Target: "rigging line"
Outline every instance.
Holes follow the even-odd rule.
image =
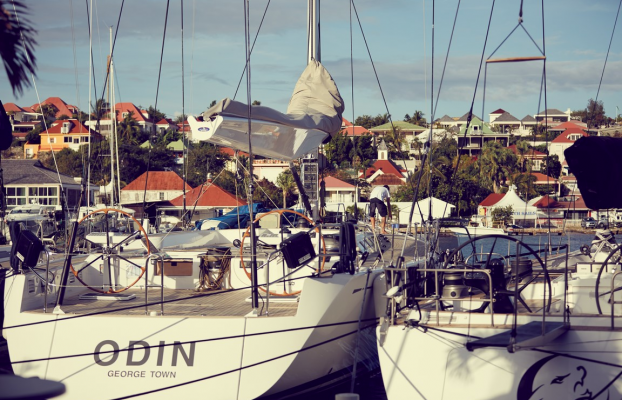
[[[380,83],[377,71],[369,47],[357,10],[353,0],[351,0],[351,5],[354,10],[365,45],[374,73],[387,113],[390,122],[395,135],[395,129],[392,119],[382,87]]]
[[[432,3],[432,24],[431,31],[432,29],[431,48],[431,75],[430,86],[431,90],[430,95],[430,101],[431,113],[432,115],[434,112],[434,63],[435,41],[435,1],[433,0]],[[432,220],[433,211],[432,208],[432,192],[431,187],[432,183],[431,174],[428,180],[428,195],[429,199],[428,212],[428,216],[429,220]],[[431,147],[431,141],[433,125],[433,119],[431,115],[432,120],[431,119],[432,124],[430,128],[428,139],[429,144]],[[430,164],[430,174],[431,172],[431,162],[432,158],[430,157],[428,161]]]
[[[473,109],[476,97],[477,89],[478,87],[483,63],[488,39],[490,32],[492,17],[494,12],[495,0],[493,0],[486,33],[485,40],[480,59],[480,63],[476,80],[475,87],[469,112],[467,116],[467,122],[465,126],[465,130],[463,136],[464,142],[466,145],[466,137],[468,133],[470,127],[473,114]],[[451,188],[451,183],[459,168],[461,160],[460,153],[460,147],[458,147],[458,151],[457,160],[456,164],[448,180],[449,186]]]
[[[388,106],[379,78],[372,55],[371,54],[369,47],[357,10],[353,0],[350,0],[351,7],[354,11],[365,45],[374,73],[385,107],[388,118],[392,128],[393,135],[399,135],[395,128]],[[408,181],[413,191],[415,191],[412,182]],[[410,222],[412,219],[412,214],[408,224],[410,227]],[[401,151],[401,147],[396,150]],[[405,160],[402,160],[404,165],[405,165]]]
[[[354,128],[355,120],[355,108],[354,85],[354,80],[353,57],[353,36],[352,13],[352,3],[348,0],[349,4],[349,9],[350,41],[350,61],[351,83],[351,91],[352,113],[352,136],[355,136]],[[355,208],[355,213],[358,214],[356,210]]]
[[[458,16],[461,0],[459,0],[457,6],[449,42],[442,73],[436,98],[430,123],[433,124],[443,83],[452,43]],[[428,139],[428,149],[424,152],[424,157],[421,161],[421,165],[423,166],[427,160],[427,154],[430,152],[432,136],[432,129],[431,127]],[[419,180],[417,184],[417,189],[414,194],[413,199],[413,204],[415,203],[418,196],[419,185],[423,172],[423,168],[420,173]],[[423,213],[417,202],[422,222],[424,220]],[[410,224],[414,212],[411,208],[411,211],[408,222]],[[447,208],[447,202],[445,208],[442,215],[445,215]],[[430,156],[430,164],[431,162],[431,154]],[[429,173],[431,174],[431,169]]]
[[[48,137],[48,142],[50,146],[58,180],[62,192],[64,192],[64,186],[58,168],[58,166],[54,151],[52,151],[52,144],[49,140],[49,134],[46,117],[43,113],[43,105],[41,102],[40,97],[36,83],[35,76],[32,72],[31,77],[37,98],[39,109],[43,117],[43,124]],[[24,49],[28,48],[23,34],[21,31],[21,26],[16,6],[14,1],[12,1],[15,16],[15,20],[17,23],[19,29],[20,27],[20,36],[22,41],[22,45]],[[29,63],[33,66],[33,63],[27,51],[24,51],[25,55]],[[63,196],[61,196],[61,202],[67,199]],[[67,208],[67,203],[65,205]]]
[[[622,0],[620,0],[612,32],[610,39],[606,56],[601,75],[595,100],[593,104],[591,117],[588,117],[587,125],[589,130],[591,120],[594,118],[595,110],[597,103],[605,71],[614,35],[620,11],[620,7],[622,6]],[[588,112],[589,114],[589,109]]]
[[[123,10],[125,0],[122,0],[122,1],[117,22],[117,24],[113,41],[110,56],[110,60],[112,60],[113,56],[119,29],[120,25],[120,22]],[[107,72],[105,78],[102,90],[102,93],[101,98],[103,102],[105,90],[107,85],[110,73],[110,68],[107,68]],[[112,116],[111,115],[111,124],[113,120]],[[98,119],[99,121],[99,116]]]
[[[193,65],[194,57],[195,35],[195,27],[196,5],[196,0],[193,0],[193,4],[192,9],[193,9],[192,16],[192,40],[191,53],[190,76],[190,94],[191,98],[190,103],[191,114],[195,114],[194,107],[194,100],[193,91],[194,87],[193,82]]]
[[[239,372],[257,366],[261,365],[303,352],[309,350],[316,348],[351,335],[356,333],[359,330],[355,330],[346,333],[300,349],[296,350],[268,359],[250,364],[239,368],[235,368],[230,370],[204,377],[176,384],[126,396],[115,398],[110,400],[122,400],[173,389],[226,375],[230,373]],[[368,328],[374,325],[372,325],[365,327]]]
[[[92,46],[92,17],[89,12],[92,12],[92,7],[89,8],[88,0],[85,0],[86,5],[87,23],[89,38],[89,81],[88,88],[89,86],[88,109],[89,131],[91,128],[91,117],[93,112],[91,103],[93,86],[95,86],[94,73],[94,68]],[[82,152],[83,169],[82,176],[86,178],[87,186],[87,193],[88,193],[86,202],[87,210],[90,205],[90,192],[91,170],[91,165],[85,158],[84,152]],[[91,155],[91,144],[92,140],[89,140],[88,145],[88,151],[86,155],[90,161]],[[95,87],[94,91],[97,92]]]
[[[250,49],[249,55],[248,57],[250,58],[256,42],[263,23],[268,10],[269,5],[271,0],[268,0],[268,2],[265,9],[262,17],[252,45]],[[234,100],[235,100],[242,81],[247,69],[247,66],[250,60],[246,60],[248,61],[246,62],[234,94],[233,99]]]
[[[182,218],[183,229],[186,229],[188,224],[186,220],[186,191],[187,167],[187,159],[188,155],[187,150],[187,135],[185,131],[186,122],[187,118],[185,114],[185,87],[184,64],[184,24],[183,13],[184,9],[183,4],[183,0],[179,3],[181,4],[181,68],[182,90],[182,141],[183,149],[182,153],[183,161],[182,167],[183,171],[182,187],[183,199],[183,220]]]
[[[161,49],[161,53],[159,67],[155,100],[154,110],[157,110],[157,106],[158,100],[160,83],[162,67],[165,42],[170,1],[171,0],[167,0],[163,33]],[[147,166],[143,196],[143,202],[142,206],[143,216],[143,222],[145,218],[146,198],[147,187],[152,149],[153,146],[150,145],[148,152]],[[155,124],[153,124],[153,134],[155,137]],[[151,145],[151,137],[150,139],[150,143]]]
[[[76,88],[76,100],[78,105],[80,105],[79,83],[78,76],[78,71],[76,50],[75,37],[74,23],[73,6],[72,0],[69,0],[70,17],[71,25],[72,47],[74,67],[74,73]],[[80,130],[82,127],[82,121],[78,112],[78,119],[80,123]]]
[[[147,349],[173,347],[177,345],[182,345],[214,342],[219,341],[261,336],[283,333],[287,333],[318,328],[329,328],[339,326],[354,324],[360,322],[357,320],[351,320],[326,324],[314,325],[292,328],[269,331],[217,337],[212,338],[181,341],[177,341],[173,343],[167,343],[155,345],[149,345],[141,347]],[[68,355],[52,356],[43,358],[12,361],[12,364],[22,364],[36,362],[50,361],[75,358],[89,356],[128,352],[135,349],[128,347],[123,349],[113,350],[106,350],[94,352],[69,354]],[[368,318],[361,320],[361,323],[374,322],[378,321],[378,318]],[[367,328],[375,325],[366,325]]]

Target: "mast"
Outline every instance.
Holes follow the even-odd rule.
[[[111,91],[112,85],[111,83],[112,81],[111,69],[112,65],[112,26],[109,27],[110,45],[110,54],[108,57],[108,76],[110,77],[108,80],[108,97],[110,112],[111,130],[108,137],[110,146],[110,174],[111,205],[114,205],[115,201],[114,188],[115,171],[114,170],[114,145],[116,126],[116,113],[113,105],[112,90]]]
[[[311,202],[312,216],[313,221],[319,221],[319,187],[318,183],[319,171],[319,167],[318,158],[319,160],[318,148],[306,155],[302,160],[301,167],[303,190],[308,194],[308,198]],[[307,62],[309,64],[312,60],[321,61],[320,28],[320,5],[319,0],[308,0],[307,21],[308,47]],[[296,172],[290,163],[290,167],[296,179]]]

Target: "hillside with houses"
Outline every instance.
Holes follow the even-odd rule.
[[[328,211],[347,210],[364,216],[369,192],[377,185],[389,185],[400,221],[406,222],[416,188],[419,200],[433,198],[445,204],[442,216],[455,215],[478,218],[492,226],[494,207],[513,207],[512,221],[529,226],[549,217],[558,224],[565,220],[578,221],[599,211],[587,209],[564,156],[564,151],[581,137],[593,135],[619,136],[622,129],[613,119],[599,126],[584,120],[580,111],[549,109],[538,114],[518,117],[501,108],[486,116],[486,120],[470,113],[455,117],[445,115],[428,124],[420,111],[402,121],[390,121],[387,116],[361,116],[353,123],[343,118],[342,131],[322,148],[319,162],[324,168],[317,185],[322,191]],[[70,206],[78,206],[77,186],[84,177],[89,180],[89,197],[96,203],[119,204],[156,219],[166,216],[174,221],[179,209],[191,210],[192,220],[215,216],[248,202],[247,183],[248,155],[232,149],[194,141],[185,118],[171,119],[152,107],[145,108],[129,102],[113,104],[99,101],[90,115],[57,97],[50,97],[41,103],[28,106],[9,103],[3,105],[12,125],[14,139],[11,148],[3,152],[8,207],[35,202],[53,205],[61,204],[63,184],[48,178],[57,171],[64,177],[59,182],[73,182],[74,187],[65,190],[73,200]],[[298,194],[287,162],[254,156],[253,169],[258,188],[252,200],[271,208],[296,206]],[[19,175],[29,170],[30,177],[22,180]],[[117,160],[111,163],[110,154],[116,154]]]

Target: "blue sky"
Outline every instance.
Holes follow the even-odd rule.
[[[495,57],[537,56],[546,45],[547,107],[561,110],[586,108],[587,100],[596,96],[618,7],[616,0],[545,0],[545,41],[543,45],[541,1],[525,0],[523,7],[524,26],[539,47],[519,27],[496,53]],[[430,97],[432,82],[432,0],[354,0],[389,111],[396,121],[419,109],[429,121],[432,108]],[[196,114],[205,110],[211,101],[233,96],[245,64],[243,0],[209,1],[184,0],[184,93],[186,114]],[[88,109],[89,89],[88,36],[85,1],[49,0],[44,2],[30,2],[30,19],[38,30],[36,86],[41,100],[51,96],[58,96],[84,110]],[[285,113],[295,83],[306,63],[306,0],[271,0],[251,61],[251,98]],[[116,71],[117,102],[130,102],[145,107],[156,104],[156,89],[166,6],[166,1],[125,1],[114,52]],[[353,19],[353,54],[350,58],[349,0],[331,0],[322,4],[322,61],[334,78],[346,103],[345,117],[350,120],[365,114],[373,116],[387,112],[357,21]],[[435,116],[460,117],[470,109],[493,0],[462,0]],[[482,69],[474,110],[479,117],[501,107],[519,119],[545,109],[540,93],[543,62],[536,62],[489,65],[486,76],[485,102],[482,101],[484,73]],[[172,0],[170,6],[160,88],[156,106],[172,118],[182,112],[181,1]],[[96,97],[100,97],[105,73],[104,68],[109,46],[109,26],[116,28],[121,0],[94,1],[94,48]],[[617,26],[599,96],[609,116],[614,117],[618,106],[622,105],[622,26]],[[435,6],[434,43],[434,92],[436,98],[458,0],[439,0]],[[517,24],[520,1],[496,0],[485,57],[489,56]],[[21,97],[13,96],[3,70],[0,74],[0,100],[28,107],[38,101],[34,89],[27,89]],[[251,0],[250,30],[253,38],[268,0]],[[236,99],[247,100],[245,78]]]

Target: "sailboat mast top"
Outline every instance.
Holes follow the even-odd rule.
[[[308,40],[308,56],[307,63],[314,59],[321,62],[320,28],[320,20],[319,16],[320,10],[320,0],[308,0]]]

